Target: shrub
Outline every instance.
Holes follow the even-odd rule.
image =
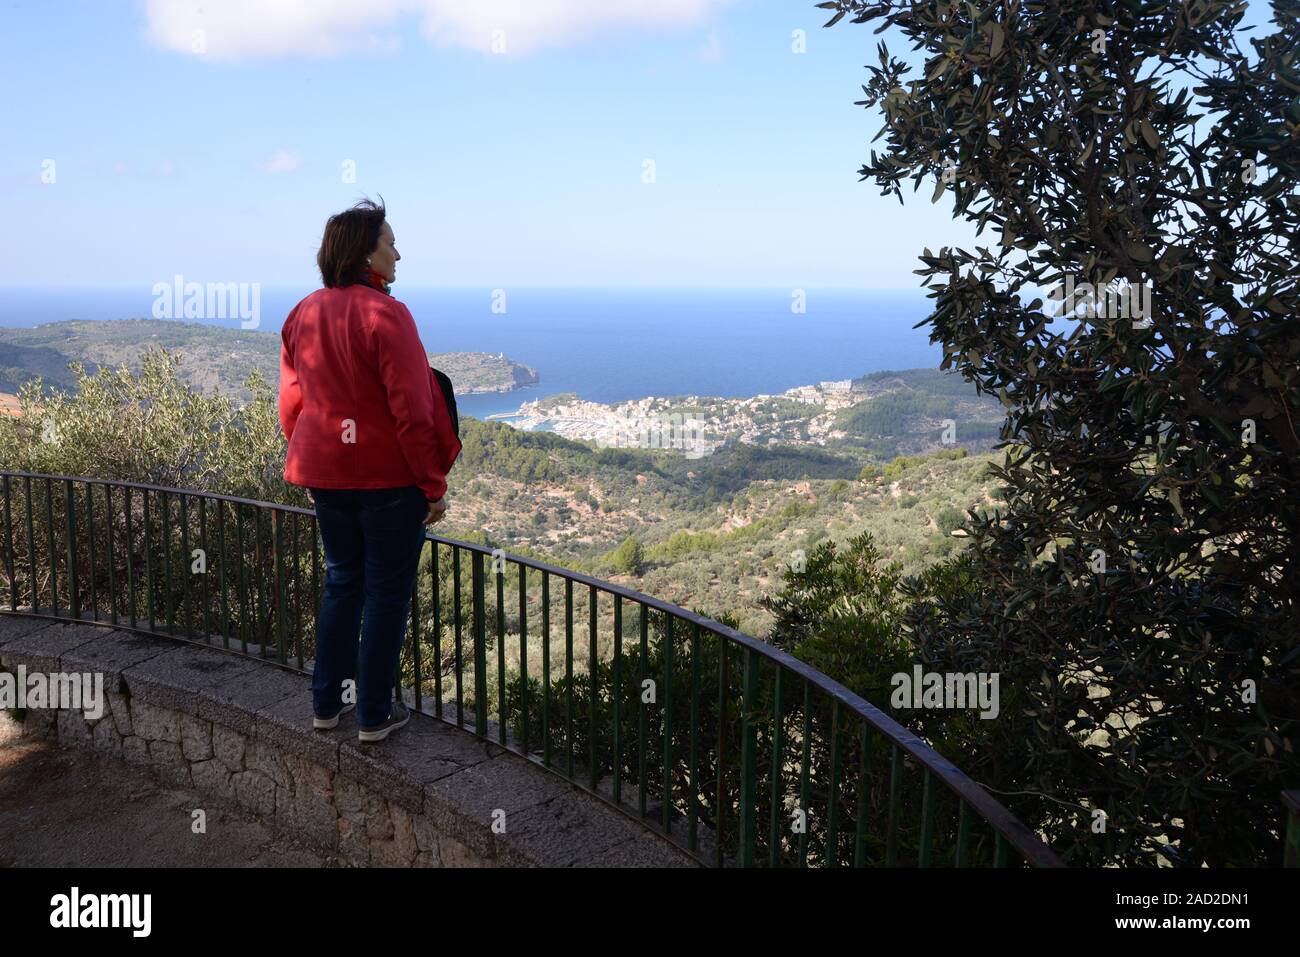
[[[627,575],[640,575],[644,562],[644,553],[640,542],[634,537],[627,537],[612,554],[611,561],[619,573]]]

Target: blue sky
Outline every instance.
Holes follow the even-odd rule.
[[[0,47],[0,78],[7,93],[0,167],[0,193],[12,227],[0,233],[0,285],[151,284],[181,272],[189,281],[315,284],[314,254],[325,216],[364,195],[384,194],[403,258],[398,281],[414,285],[845,286],[913,289],[919,248],[969,236],[922,194],[905,211],[855,175],[879,123],[854,103],[876,40],[869,28],[845,23],[823,31],[824,12],[791,0],[553,0],[530,13],[528,0],[317,0],[298,21],[270,19],[293,3],[222,1],[220,19],[195,18],[196,3],[9,2]],[[492,17],[507,23],[504,54],[490,51]],[[807,31],[807,53],[792,53],[792,30]],[[193,29],[204,29],[205,54],[192,53]],[[54,160],[55,183],[41,183],[44,161]],[[356,163],[356,183],[342,182],[346,160]],[[643,183],[644,161],[654,160],[655,183]]]
[[[151,284],[181,274],[189,281],[315,285],[314,252],[326,216],[365,195],[384,195],[402,255],[398,281],[414,285],[720,286],[916,288],[916,256],[925,245],[971,244],[974,232],[921,190],[902,207],[856,177],[880,122],[854,103],[878,39],[870,27],[844,22],[829,30],[809,0],[206,0],[19,0],[7,3],[0,41],[0,78],[7,95],[0,135],[0,198],[10,226],[0,233],[0,285]],[[806,30],[807,53],[791,51],[795,29]],[[54,161],[55,182],[41,182],[45,161]],[[355,162],[356,183],[343,182],[346,161]],[[655,183],[642,182],[647,159],[654,162]],[[497,28],[506,51],[490,49]]]

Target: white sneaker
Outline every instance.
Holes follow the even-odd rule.
[[[314,716],[313,723],[314,728],[320,730],[334,729],[338,725],[340,716],[354,710],[356,704],[344,704],[338,713],[331,717]]]

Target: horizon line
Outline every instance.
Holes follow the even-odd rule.
[[[685,284],[681,285],[622,284],[618,285],[603,284],[508,283],[397,283],[392,288],[461,290],[502,289],[535,289],[613,291],[788,291],[799,289],[836,290],[862,292],[925,292],[925,287],[858,286],[842,284],[806,284],[801,286],[784,284],[718,285]],[[150,282],[130,283],[94,283],[20,284],[0,281],[0,293],[9,290],[38,291],[67,290],[71,289],[98,290],[109,289],[136,290],[144,286],[151,287],[162,279]],[[278,289],[301,288],[307,284],[287,282],[259,283],[261,287]],[[313,289],[324,288],[313,284]]]

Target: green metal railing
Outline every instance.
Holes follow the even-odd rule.
[[[708,864],[723,866],[1061,866],[1056,854],[1001,804],[913,733],[843,686],[780,650],[700,615],[637,592],[539,561],[427,533],[397,690],[417,711],[472,732],[558,774]],[[314,625],[324,583],[321,545],[313,511],[236,497],[128,482],[2,471],[4,561],[0,612],[105,624],[221,648],[306,673],[314,656]]]
[[[1283,792],[1282,796],[1283,806],[1287,813],[1287,822],[1284,841],[1284,853],[1283,866],[1300,868],[1300,789]]]

